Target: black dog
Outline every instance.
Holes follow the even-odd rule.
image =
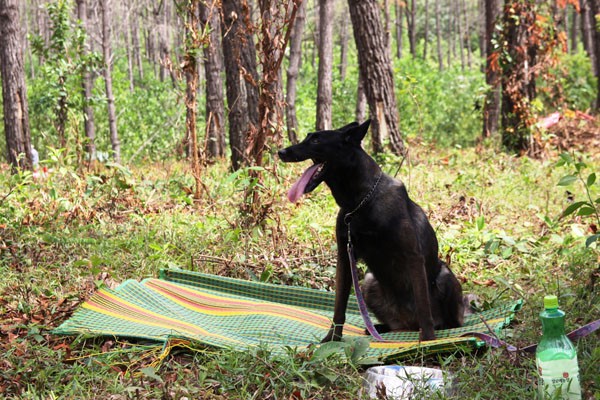
[[[340,340],[351,286],[350,260],[346,250],[348,235],[348,223],[351,219],[350,233],[356,259],[363,259],[369,270],[364,280],[362,290],[368,307],[383,325],[377,325],[379,332],[394,330],[420,330],[421,340],[435,339],[434,329],[454,328],[462,325],[464,305],[461,286],[446,264],[438,258],[438,244],[435,233],[422,209],[409,198],[403,183],[383,173],[379,166],[361,147],[361,142],[367,132],[370,120],[360,125],[355,122],[336,130],[310,133],[303,142],[278,151],[279,156],[283,162],[297,162],[312,159],[314,163],[291,188],[287,197],[294,203],[304,194],[312,191],[322,182],[327,183],[340,209],[337,219],[336,232],[338,252],[336,275],[336,294],[333,324],[323,341]]]

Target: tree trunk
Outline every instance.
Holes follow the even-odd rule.
[[[501,105],[502,123],[502,143],[507,150],[516,153],[522,153],[529,149],[529,128],[534,123],[530,108],[530,102],[532,94],[532,86],[535,81],[532,71],[535,66],[535,62],[532,58],[531,50],[536,48],[529,41],[530,31],[536,19],[533,0],[515,3],[511,0],[505,0],[503,19],[503,32],[499,42],[506,46],[502,55],[502,101]]]
[[[590,17],[590,0],[580,0],[580,8],[582,37],[582,41],[584,49],[591,58],[593,57],[593,47],[592,24],[592,20]],[[592,66],[594,63],[592,58],[592,60]]]
[[[391,44],[392,40],[391,35],[391,27],[390,29],[391,24],[390,9],[389,0],[384,0],[383,4],[384,22],[384,26],[385,44],[391,60]]]
[[[575,7],[571,7],[572,9],[571,13],[570,46],[570,51],[573,55],[577,52],[578,44],[578,33],[580,29],[580,23],[581,19],[579,14]]]
[[[126,4],[127,10],[125,10],[126,14],[125,18],[126,22],[123,32],[127,59],[129,87],[130,93],[133,93],[135,89],[134,82],[134,65],[132,48],[130,35],[131,35],[130,27],[131,23],[131,4]]]
[[[485,9],[485,0],[478,0],[478,16],[477,21],[478,31],[479,53],[480,58],[485,58],[487,54],[486,30]]]
[[[155,36],[156,26],[154,21],[151,17],[152,13],[151,9],[145,8],[143,13],[142,24],[145,28],[144,27],[145,44],[146,58],[151,64],[153,69],[154,77],[158,77],[157,70],[156,43]]]
[[[93,108],[91,104],[93,84],[92,75],[89,68],[85,67],[82,71],[82,91],[83,101],[84,123],[84,129],[86,137],[86,151],[90,162],[93,162],[96,158],[95,135],[95,128]],[[88,52],[87,44],[89,35],[88,33],[87,8],[86,0],[77,0],[77,11],[79,20],[86,31],[86,38],[84,48],[83,50],[84,54]]]
[[[395,2],[396,32],[396,56],[399,60],[402,56],[402,50],[403,28],[403,14],[405,7],[405,3],[398,1]]]
[[[303,1],[299,7],[290,40],[290,51],[289,62],[287,71],[286,106],[286,118],[288,133],[288,138],[293,145],[298,142],[298,124],[295,105],[296,100],[297,80],[302,61],[302,42],[306,16],[305,10],[307,1]]]
[[[454,12],[454,7],[453,2],[448,2],[448,20],[449,18],[448,27],[448,68],[452,64],[452,60],[456,60],[456,15]]]
[[[159,73],[160,81],[163,83],[167,76],[168,70],[170,66],[169,48],[168,27],[166,21],[166,12],[168,0],[161,0],[157,9],[155,12],[156,33],[158,37],[157,41],[159,50]]]
[[[487,52],[486,57],[486,82],[489,88],[486,97],[483,110],[483,138],[489,138],[497,132],[499,119],[500,105],[499,67],[496,65],[492,65],[492,58],[494,54],[494,49],[492,44],[492,40],[495,29],[496,22],[499,14],[499,5],[498,0],[485,0],[485,40]]]
[[[283,109],[279,100],[281,96],[281,66],[284,56],[284,51],[291,34],[291,29],[286,29],[292,27],[297,11],[298,0],[289,0],[285,2],[274,0],[259,0],[260,27],[258,34],[259,62],[261,66],[260,86],[258,107],[259,111],[259,125],[256,133],[249,138],[248,152],[255,166],[263,166],[263,153],[272,144],[279,145],[282,139],[281,135],[283,124]],[[252,216],[256,217],[257,205],[253,205]],[[253,200],[257,200],[257,191],[252,192]]]
[[[455,46],[454,37],[455,39],[454,30],[455,20],[453,17],[452,7],[452,3],[449,3],[447,11],[448,19],[448,24],[447,39],[448,43],[447,60],[447,64],[450,69],[452,62],[453,57],[455,54]]]
[[[333,61],[333,28],[334,24],[329,22],[334,20],[334,4],[333,0],[319,0],[319,63],[318,70],[317,103],[316,130],[327,130],[331,129],[332,121],[331,109],[332,99],[332,83]]]
[[[7,149],[8,161],[15,173],[17,168],[32,169],[32,152],[29,123],[27,95],[22,49],[20,45],[20,33],[18,0],[0,0],[0,59],[0,75],[2,83],[4,126]]]
[[[27,48],[23,51],[26,52],[29,64],[29,72],[31,79],[35,79],[35,65],[33,60],[33,56],[32,47],[27,39],[27,38],[31,33],[31,29],[29,23],[30,12],[27,7],[28,7],[27,2],[24,2],[25,11],[24,15],[25,27],[25,34],[23,40],[24,44]]]
[[[393,81],[393,73],[389,56],[384,40],[384,34],[380,20],[380,10],[376,0],[348,0],[359,62],[360,75],[364,78],[365,90],[369,105],[370,115],[373,120],[372,131],[373,147],[375,152],[382,152],[384,139],[389,138],[392,151],[396,154],[404,154],[405,149],[399,130],[398,114]]]
[[[110,0],[100,0],[102,35],[103,64],[103,72],[105,83],[110,136],[112,151],[112,155],[115,162],[120,163],[121,158],[119,136],[118,138],[115,104],[112,82],[112,53],[111,46],[109,14]]]
[[[225,134],[223,84],[221,74],[223,67],[223,57],[221,51],[220,9],[216,0],[209,2],[200,2],[200,15],[202,27],[209,26],[203,31],[208,32],[208,41],[204,47],[204,62],[206,82],[206,118],[208,143],[207,146],[207,156],[213,158],[223,157],[225,154]]]
[[[453,4],[455,4],[454,11],[454,17],[456,22],[458,37],[458,43],[461,62],[461,68],[463,72],[465,69],[465,61],[464,50],[463,31],[461,13],[461,7],[460,7],[462,0],[458,0]]]
[[[186,83],[186,135],[190,141],[190,152],[192,156],[192,168],[195,184],[194,199],[198,200],[201,196],[201,167],[199,149],[197,137],[197,111],[198,75],[197,56],[201,41],[200,34],[198,30],[200,23],[199,14],[200,0],[190,0],[187,4],[187,24],[186,33],[187,37],[186,44],[186,50],[183,63],[183,71],[185,75]]]
[[[236,170],[248,162],[246,151],[248,141],[248,137],[258,129],[258,78],[255,49],[250,25],[250,10],[244,9],[238,0],[222,0],[223,15],[222,26],[222,40],[225,64],[226,82],[226,92],[229,111],[228,115],[229,127],[229,143],[231,150],[232,169]]]
[[[468,11],[466,0],[462,0],[462,7],[464,15],[465,20],[464,35],[464,41],[467,52],[467,65],[469,69],[472,67],[472,55],[470,37],[470,29]]]
[[[344,81],[346,77],[347,65],[348,43],[348,24],[349,16],[346,8],[344,8],[340,17],[340,39],[339,43],[340,47],[340,61],[339,68],[340,80]],[[302,8],[306,2],[307,1],[302,1]],[[295,22],[298,24],[298,21]]]
[[[424,40],[423,55],[423,59],[426,60],[427,59],[427,55],[429,38],[429,1],[425,0],[425,14],[424,35]]]
[[[595,35],[596,19],[593,10],[594,4],[594,0],[582,0],[581,3],[582,31],[584,47],[590,58],[594,75],[598,75],[595,47]]]
[[[443,71],[444,67],[442,49],[441,42],[442,42],[441,38],[440,9],[440,0],[435,0],[435,11],[436,35],[437,55],[438,61],[439,71]]]
[[[308,15],[312,14],[314,19],[313,18],[314,28],[312,29],[313,37],[313,44],[314,45],[310,46],[311,50],[311,65],[313,70],[316,70],[318,67],[317,63],[319,43],[320,27],[319,15],[319,10],[320,4],[318,0],[313,1],[314,6],[312,12]],[[311,26],[310,22],[308,26]]]
[[[141,82],[144,78],[143,63],[142,65],[141,50],[139,34],[139,12],[136,6],[132,11],[131,26],[130,26],[132,42],[133,52],[133,56],[138,73],[138,76]]]
[[[355,118],[360,124],[366,120],[366,116],[367,100],[364,85],[364,79],[359,75],[359,79],[357,89],[357,99],[355,113]]]
[[[409,39],[409,43],[411,55],[414,59],[416,56],[416,0],[410,0],[410,10],[407,6],[406,14],[408,35]]]

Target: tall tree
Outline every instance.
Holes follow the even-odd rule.
[[[321,130],[331,129],[332,119],[331,111],[332,99],[332,83],[333,61],[333,24],[329,22],[334,20],[334,0],[319,0],[319,64],[318,69],[317,102],[316,129]]]
[[[261,68],[259,99],[259,125],[257,131],[249,137],[249,154],[254,165],[262,167],[264,152],[270,144],[276,143],[281,140],[282,117],[283,109],[278,100],[281,93],[280,79],[281,67],[284,55],[284,50],[288,43],[300,0],[290,0],[283,2],[272,0],[259,0],[260,28],[258,32],[259,61]]]
[[[21,46],[20,35],[18,0],[0,0],[0,75],[2,84],[4,123],[8,160],[14,171],[18,168],[32,168],[32,157],[27,96],[23,63],[23,55]]]
[[[91,103],[93,86],[92,75],[88,66],[84,65],[82,69],[82,93],[83,101],[84,123],[84,129],[86,136],[86,150],[90,161],[94,161],[96,157],[95,136],[95,127],[93,107]],[[89,52],[87,41],[87,29],[88,25],[87,18],[87,7],[86,0],[77,0],[77,12],[78,18],[86,31],[86,39],[84,43],[83,52]]]
[[[390,59],[391,57],[391,47],[392,43],[391,32],[391,22],[390,9],[389,0],[383,0],[383,4],[384,26],[383,26],[385,38],[384,40],[389,54]]]
[[[439,71],[443,71],[444,67],[442,50],[441,41],[442,43],[441,36],[440,12],[440,0],[435,0],[435,10],[436,40],[437,54]]]
[[[200,14],[200,0],[188,0],[186,8],[186,38],[185,51],[183,63],[183,71],[185,75],[186,83],[186,135],[189,139],[190,143],[190,152],[192,156],[192,173],[196,182],[194,194],[194,199],[200,199],[202,183],[201,180],[201,165],[199,157],[199,152],[197,136],[197,104],[198,82],[198,71],[197,60],[199,49],[202,43],[203,39],[198,31],[200,23],[199,12]]]
[[[409,44],[411,56],[414,58],[416,57],[416,0],[410,0],[410,6],[405,11],[407,23],[408,36],[409,40]],[[407,0],[407,6],[409,3]]]
[[[457,40],[459,48],[460,57],[461,63],[461,68],[464,72],[465,67],[464,44],[463,30],[461,14],[461,6],[462,0],[457,0],[454,4],[454,18],[456,22],[457,32]]]
[[[396,32],[395,30],[396,36],[396,58],[400,59],[402,56],[402,50],[403,28],[403,15],[405,8],[405,3],[402,1],[395,1],[395,20]]]
[[[581,0],[580,3],[582,23],[581,26],[582,30],[582,34],[583,44],[585,50],[589,56],[591,60],[594,73],[596,73],[596,55],[594,49],[594,33],[596,25],[595,21],[595,17],[592,10],[593,0]]]
[[[213,158],[225,156],[225,134],[223,85],[221,74],[223,67],[223,60],[221,42],[220,19],[220,11],[217,0],[205,1],[200,2],[200,16],[202,26],[209,27],[203,31],[208,32],[208,40],[204,47],[204,61],[206,85],[206,106],[207,136],[208,140],[207,147],[207,156]]]
[[[427,55],[429,38],[429,1],[425,0],[425,13],[424,34],[424,40],[423,55],[423,59],[426,60],[427,59]]]
[[[339,68],[340,80],[344,81],[346,77],[347,66],[348,50],[348,23],[349,17],[347,9],[345,6],[339,18],[340,22],[339,44],[340,48],[340,61]],[[307,3],[303,0],[303,4]],[[296,25],[298,22],[296,20]]]
[[[109,16],[111,0],[100,0],[102,35],[103,74],[104,78],[107,104],[109,128],[112,151],[112,157],[118,164],[121,160],[120,147],[120,143],[117,130],[117,121],[114,96],[113,92],[112,75],[112,55],[110,31],[110,21]]]
[[[170,55],[170,48],[169,28],[167,23],[168,15],[168,5],[171,3],[167,0],[160,0],[154,14],[156,23],[156,33],[158,36],[157,40],[159,52],[160,78],[161,82],[165,80],[168,72],[172,69]]]
[[[226,82],[226,93],[228,106],[229,136],[229,143],[231,150],[232,169],[236,170],[248,162],[246,151],[248,141],[248,137],[258,129],[258,79],[256,56],[252,32],[252,24],[250,18],[251,13],[247,3],[236,0],[222,0],[222,40],[225,64]]]
[[[467,8],[467,4],[466,0],[462,0],[462,8],[464,16],[465,21],[464,30],[464,41],[466,46],[467,54],[467,64],[470,69],[472,65],[472,60],[471,41],[469,15],[469,9]]]
[[[455,42],[455,33],[456,19],[453,10],[452,2],[450,2],[446,5],[448,6],[447,13],[449,21],[447,27],[448,25],[447,40],[448,44],[447,59],[447,64],[449,68],[452,64],[452,60],[456,57]]]
[[[580,20],[581,22],[580,14],[578,9],[579,7],[572,6],[570,22],[571,22],[570,29],[570,52],[573,54],[578,51],[578,34],[580,27]]]
[[[259,123],[258,128],[248,139],[248,154],[252,164],[259,167],[264,165],[264,154],[272,146],[280,146],[282,141],[283,115],[283,103],[281,79],[281,67],[284,57],[284,51],[289,41],[300,0],[289,0],[285,2],[274,0],[258,0],[259,11],[258,48],[258,58],[261,68],[261,73],[259,81]],[[263,169],[255,168],[248,171],[251,183],[245,187],[244,200],[240,208],[243,226],[253,226],[262,224],[271,210],[271,204],[260,196],[264,193],[262,181],[263,177]]]
[[[46,50],[46,55],[55,72],[56,78],[56,88],[59,89],[55,91],[56,101],[55,111],[56,117],[54,124],[58,135],[60,147],[65,149],[67,145],[66,131],[69,115],[68,110],[69,102],[69,92],[67,88],[67,81],[70,75],[73,71],[73,64],[69,56],[70,44],[73,44],[71,32],[70,13],[69,4],[65,1],[56,1],[47,5],[52,27],[49,45]]]
[[[134,75],[134,63],[132,45],[130,25],[131,27],[131,22],[132,6],[128,0],[126,5],[125,3],[125,21],[126,23],[123,32],[124,42],[126,53],[128,72],[129,87],[130,93],[133,93],[135,88]]]
[[[485,0],[478,0],[478,11],[477,24],[479,49],[479,53],[481,58],[485,58],[487,53],[486,32],[485,2]]]
[[[499,84],[500,72],[497,63],[493,63],[493,58],[497,49],[494,48],[492,40],[494,34],[496,23],[499,13],[499,4],[498,0],[485,0],[485,22],[486,62],[486,82],[488,86],[488,90],[483,109],[483,137],[490,137],[496,133],[498,129],[500,106],[500,88]]]
[[[357,89],[357,98],[355,110],[355,118],[360,124],[366,120],[366,116],[367,100],[364,85],[364,80],[359,73],[359,77]]]
[[[302,61],[302,42],[304,29],[306,18],[306,1],[303,1],[299,6],[295,22],[290,40],[290,52],[287,72],[286,89],[286,120],[288,133],[288,137],[291,143],[298,143],[298,138],[297,132],[298,128],[298,124],[295,105],[296,99],[297,80]]]
[[[394,90],[392,66],[385,42],[385,37],[380,20],[380,10],[377,0],[348,0],[359,62],[360,77],[364,79],[365,91],[369,105],[370,116],[373,120],[372,129],[373,148],[375,152],[381,152],[383,148],[383,141],[389,138],[392,151],[396,154],[403,154],[405,150],[399,129],[398,112]]]
[[[157,77],[157,65],[156,46],[157,48],[156,39],[156,25],[153,21],[152,17],[154,13],[150,7],[143,7],[142,18],[142,26],[144,26],[144,30],[145,54],[147,60],[151,62],[153,68],[154,76]]]
[[[139,80],[142,80],[144,76],[144,73],[141,55],[139,29],[139,14],[140,12],[137,6],[137,2],[134,1],[131,12],[131,23],[130,25],[131,35],[133,56],[138,73]]]
[[[499,64],[502,69],[501,83],[502,89],[501,115],[502,119],[502,143],[507,150],[516,153],[525,152],[529,146],[530,127],[533,123],[533,116],[529,105],[532,98],[531,84],[534,79],[532,72],[536,62],[531,57],[531,49],[534,45],[531,40],[531,36],[536,17],[534,0],[505,0],[503,15],[503,30],[499,41],[503,46],[499,51]]]

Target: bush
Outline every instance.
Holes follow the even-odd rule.
[[[480,136],[482,128],[482,110],[486,87],[483,74],[478,69],[473,69],[462,71],[458,65],[440,72],[436,66],[406,57],[395,62],[395,82],[397,90],[397,100],[399,108],[401,130],[405,136],[433,141],[443,146],[462,145],[470,145],[475,143],[476,139]]]

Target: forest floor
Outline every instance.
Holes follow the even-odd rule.
[[[248,178],[247,170],[231,174],[223,160],[205,168],[203,179],[206,190],[201,201],[194,203],[190,198],[192,180],[187,165],[177,162],[148,163],[129,167],[100,167],[92,171],[76,169],[68,159],[43,164],[51,171],[44,179],[34,179],[28,172],[11,176],[5,164],[0,169],[0,347],[0,397],[15,398],[181,399],[186,398],[219,399],[273,398],[298,399],[356,399],[361,388],[363,367],[334,356],[317,363],[305,354],[271,356],[266,348],[248,354],[199,346],[192,351],[178,351],[160,361],[154,348],[109,338],[59,337],[49,332],[69,317],[79,305],[100,287],[114,287],[127,279],[155,278],[160,268],[171,267],[199,270],[233,277],[325,289],[333,288],[335,264],[334,220],[337,208],[326,187],[321,187],[294,206],[285,200],[285,193],[304,166],[280,164],[265,173],[265,188],[260,195],[268,210],[261,227],[240,228],[244,218],[239,211]],[[586,248],[586,239],[597,232],[598,222],[593,215],[560,215],[571,203],[588,199],[584,180],[573,180],[568,187],[556,186],[563,176],[575,174],[574,164],[558,164],[560,150],[551,149],[544,158],[511,157],[493,148],[439,149],[413,146],[408,161],[386,156],[380,159],[385,171],[404,180],[412,198],[424,208],[437,232],[443,257],[451,260],[453,270],[463,282],[464,291],[478,294],[485,307],[504,302],[523,298],[524,306],[506,332],[506,339],[518,348],[539,341],[540,331],[539,315],[544,294],[558,294],[569,331],[598,318],[600,310],[600,256],[598,242]],[[532,399],[536,383],[535,362],[531,355],[499,348],[471,354],[450,353],[440,357],[416,357],[401,361],[407,365],[428,365],[453,373],[453,393],[438,397],[452,399]],[[563,121],[551,133],[559,145],[569,146],[584,178],[600,170],[598,131],[586,131],[579,122]],[[587,400],[600,391],[598,334],[577,342],[582,385]],[[593,200],[600,196],[598,182],[587,188]]]

